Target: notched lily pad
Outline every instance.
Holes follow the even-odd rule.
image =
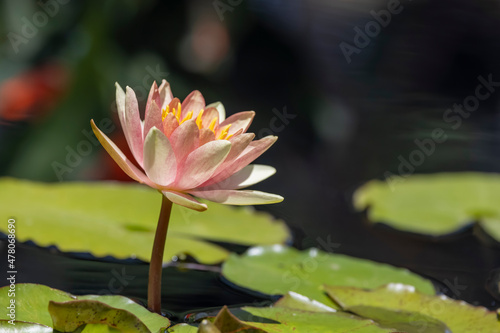
[[[413,175],[406,178],[398,177],[388,179],[384,181],[378,180],[373,180],[360,187],[355,193],[353,199],[355,207],[359,210],[367,210],[367,216],[370,221],[376,223],[383,223],[400,230],[412,233],[441,237],[461,231],[476,222],[480,228],[498,242],[500,242],[500,181],[500,175],[491,173],[481,173],[468,172],[464,173],[443,173],[424,175]]]
[[[23,242],[31,240],[40,246],[56,246],[63,252],[90,252],[97,257],[112,256],[119,259],[132,258],[149,261],[162,196],[157,192],[145,186],[115,182],[85,183],[68,183],[48,184],[2,177],[0,181],[0,219],[16,218],[16,237],[18,241]],[[285,243],[291,238],[289,231],[284,222],[274,220],[266,213],[254,212],[248,207],[235,208],[208,202],[208,211],[200,213],[174,204],[164,257],[166,262],[175,256],[186,254],[205,264],[214,264],[223,261],[230,252],[212,242],[223,242],[248,246],[264,244]],[[7,233],[7,224],[1,224],[0,232]]]
[[[331,307],[338,306],[327,297],[322,289],[323,284],[346,286],[354,286],[364,288],[375,288],[393,282],[406,283],[414,286],[424,294],[434,294],[435,290],[431,282],[405,269],[397,268],[389,265],[343,255],[326,253],[317,249],[311,249],[302,251],[289,247],[276,245],[250,248],[243,256],[232,254],[223,265],[222,270],[223,276],[233,284],[267,294],[274,295],[283,295],[290,291],[294,291]]]
[[[444,296],[432,296],[419,293],[413,287],[400,284],[391,284],[371,291],[352,287],[338,287],[326,286],[325,289],[331,298],[345,310],[355,312],[361,309],[362,315],[377,320],[381,320],[385,325],[393,319],[395,323],[402,318],[402,311],[408,318],[407,327],[413,326],[427,332],[427,326],[434,330],[439,329],[439,322],[443,323],[442,330],[448,328],[454,333],[487,333],[500,332],[500,323],[495,312],[488,311],[487,308],[472,306],[462,301],[453,300]],[[374,308],[383,308],[379,311],[374,311]],[[429,316],[432,320],[427,319]]]

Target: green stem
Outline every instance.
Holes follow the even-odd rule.
[[[162,269],[164,249],[172,206],[172,202],[162,195],[162,204],[154,241],[149,271],[148,292],[148,309],[161,315],[161,291]]]

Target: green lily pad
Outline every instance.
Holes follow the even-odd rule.
[[[274,304],[274,307],[283,307],[287,308],[294,309],[304,310],[312,312],[336,312],[336,310],[323,304],[319,302],[297,293],[293,292],[288,292]]]
[[[118,258],[137,258],[149,262],[162,196],[154,190],[138,184],[127,184],[116,182],[47,184],[3,177],[0,181],[0,219],[6,221],[11,218],[15,218],[16,240],[22,242],[30,240],[41,246],[55,245],[63,252],[90,252],[97,257],[112,256]],[[209,208],[206,212],[196,212],[174,204],[164,257],[167,262],[175,255],[188,254],[205,264],[221,263],[228,255],[229,251],[209,241],[226,242],[248,246],[263,244],[285,243],[290,237],[289,231],[283,221],[275,221],[267,214],[253,211],[246,207],[235,208],[208,202]],[[7,222],[0,225],[0,232],[7,233]]]
[[[232,254],[222,266],[222,272],[225,278],[236,285],[255,290],[265,294],[282,295],[292,290],[331,307],[338,307],[321,289],[323,284],[346,286],[354,286],[364,288],[375,288],[393,282],[406,283],[414,286],[420,291],[427,294],[434,294],[435,290],[431,282],[404,269],[393,267],[388,265],[338,254],[331,254],[315,249],[302,251],[289,247],[279,245],[256,247],[250,249],[243,255]]]
[[[71,332],[85,324],[90,324],[82,332],[96,333],[101,332],[113,332],[112,327],[121,331],[140,332],[157,332],[171,324],[168,318],[152,313],[140,305],[123,296],[102,296],[90,295],[77,297],[59,290],[36,284],[15,284],[15,298],[10,296],[10,286],[0,287],[0,304],[9,304],[11,299],[15,299],[16,310],[14,318],[18,321],[40,324],[64,332]],[[0,313],[0,320],[12,320],[6,313]]]
[[[353,198],[355,207],[359,210],[367,209],[368,219],[373,222],[384,223],[401,230],[409,232],[434,236],[443,236],[457,231],[477,221],[480,227],[496,240],[500,241],[500,185],[500,175],[496,174],[467,172],[469,173],[444,173],[425,175],[413,175],[404,179],[398,178],[390,178],[386,181],[374,180],[369,182],[358,189],[355,193]]]
[[[489,311],[485,308],[472,306],[462,301],[458,301],[450,299],[444,296],[432,296],[423,294],[416,291],[413,287],[400,284],[392,284],[370,291],[352,287],[338,287],[326,286],[325,289],[332,299],[341,306],[345,311],[359,306],[376,307],[384,309],[387,311],[393,311],[395,317],[400,316],[401,311],[413,313],[415,317],[409,316],[409,324],[421,329],[426,332],[426,321],[422,322],[422,315],[430,317],[445,324],[454,333],[468,333],[472,332],[481,333],[487,333],[500,332],[500,323],[495,312]],[[371,311],[364,311],[364,315],[369,316]]]
[[[383,328],[371,320],[344,313],[331,313],[311,312],[302,310],[279,307],[256,308],[254,307],[244,307],[242,310],[254,317],[245,321],[244,314],[236,314],[240,319],[251,325],[264,330],[269,333],[294,333],[298,332],[317,333],[347,333],[351,332],[360,333],[385,333],[394,332],[394,329]]]
[[[6,320],[0,320],[0,332],[19,333],[52,333],[53,329],[50,327],[44,325],[26,322],[20,321],[15,321],[10,323]]]
[[[15,306],[15,319],[19,321],[41,324],[47,326],[52,327],[52,320],[48,310],[49,301],[65,302],[75,300],[75,297],[65,292],[42,285],[32,284],[16,284],[14,294],[8,285],[0,288],[0,304],[7,306],[13,299]],[[7,311],[0,311],[0,320],[9,320],[13,318],[7,317]]]

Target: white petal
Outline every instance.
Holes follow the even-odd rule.
[[[219,123],[223,122],[224,121],[226,117],[225,108],[221,102],[215,102],[208,105],[207,105],[205,109],[212,107],[216,108],[219,114]]]
[[[163,195],[172,202],[185,207],[199,211],[204,211],[207,209],[207,205],[205,204],[200,203],[189,195],[183,193],[171,191],[162,191]]]
[[[253,164],[245,167],[231,176],[224,180],[218,183],[213,184],[207,187],[199,188],[201,190],[220,190],[239,189],[253,185],[268,178],[276,173],[276,169],[270,166],[264,165]]]
[[[219,203],[233,205],[254,205],[278,203],[284,200],[284,198],[278,195],[273,194],[264,192],[249,190],[214,190],[210,191],[189,191],[189,193],[195,196]]]

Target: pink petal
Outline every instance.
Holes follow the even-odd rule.
[[[273,194],[264,192],[249,190],[213,190],[211,191],[189,191],[188,193],[201,198],[211,201],[224,204],[237,205],[254,205],[267,204],[278,203],[283,201],[283,197]]]
[[[155,81],[154,81],[151,87],[148,97],[146,105],[145,114],[147,117],[149,107],[152,102],[156,102],[157,106],[159,106],[161,105],[161,101],[159,92],[158,87]]]
[[[125,93],[119,84],[117,82],[115,83],[116,89],[116,102],[119,119],[121,124],[122,128],[125,128],[126,124],[125,119],[125,103],[126,97]]]
[[[207,209],[207,205],[205,204],[200,203],[189,195],[179,192],[172,191],[168,191],[164,190],[166,191],[162,191],[163,195],[172,202],[185,207],[199,211],[204,211]]]
[[[207,186],[213,184],[222,180],[232,175],[232,173],[224,177],[221,175],[219,176],[220,173],[233,163],[234,160],[245,150],[255,137],[255,133],[246,133],[232,137],[227,141],[231,142],[231,149],[228,155],[222,164],[218,168],[214,173],[214,179],[210,179],[205,183],[201,186]]]
[[[159,88],[160,98],[161,101],[159,105],[161,110],[163,110],[170,103],[173,98],[173,96],[170,85],[166,80],[162,80],[162,82]]]
[[[199,140],[199,146],[201,146],[207,143],[215,140],[215,133],[210,130],[206,128],[202,128],[199,133],[200,133]]]
[[[221,123],[220,122],[219,129],[231,124],[231,126],[228,132],[229,135],[236,133],[238,130],[243,129],[243,132],[246,132],[250,125],[255,115],[255,111],[247,111],[243,112],[240,112],[232,115],[226,119]]]
[[[125,123],[123,129],[127,142],[136,160],[140,166],[143,166],[143,144],[142,125],[139,113],[138,105],[135,93],[130,87],[126,87],[125,112]]]
[[[174,151],[167,137],[160,130],[155,127],[153,127],[145,138],[144,145],[144,168],[148,177],[155,183],[162,186],[170,185],[175,180],[177,169],[177,163]]]
[[[197,90],[196,90],[192,92],[183,100],[181,107],[182,108],[181,119],[185,117],[188,112],[193,111],[193,119],[197,116],[201,109],[204,109],[205,105],[205,101],[201,93]]]
[[[179,124],[175,116],[171,113],[169,113],[165,118],[163,121],[163,130],[164,134],[168,137],[170,137],[175,129],[179,126]]]
[[[227,178],[240,170],[249,164],[267,150],[270,146],[276,142],[277,138],[276,136],[268,136],[256,141],[252,141],[238,157],[232,162],[220,169],[216,175],[211,179],[207,182],[202,185],[207,186],[212,184],[217,183]]]
[[[221,102],[215,102],[206,106],[207,109],[213,107],[218,111],[219,115],[219,122],[221,122],[225,120],[226,118],[225,108]]]
[[[219,114],[216,108],[211,107],[205,109],[203,114],[201,118],[203,127],[208,129],[208,128],[210,124],[214,118],[217,119],[215,124],[215,128],[213,129],[217,129],[219,124]]]
[[[183,164],[178,170],[176,183],[174,188],[183,190],[195,188],[207,180],[224,160],[230,151],[231,143],[225,140],[217,140],[206,143],[190,153]]]
[[[190,153],[198,147],[199,143],[199,130],[194,119],[185,122],[175,129],[170,137],[170,141],[174,150],[178,163],[181,164],[187,156]]]
[[[149,105],[145,115],[143,134],[145,138],[146,137],[152,127],[155,127],[160,129],[163,128],[161,111],[156,101],[152,101]]]
[[[156,185],[150,181],[146,175],[134,165],[112,141],[96,126],[93,120],[91,120],[91,125],[94,133],[102,145],[108,153],[113,159],[127,175],[136,181],[147,185],[156,189]]]
[[[226,190],[239,189],[253,185],[268,178],[276,173],[276,169],[270,166],[264,165],[253,164],[245,167],[231,176],[224,180],[218,183],[205,187],[199,187],[198,190]]]

